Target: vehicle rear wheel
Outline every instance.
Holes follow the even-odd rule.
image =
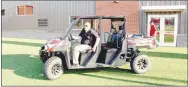
[[[45,77],[50,80],[53,80],[59,78],[63,73],[63,66],[62,61],[59,57],[53,56],[54,57],[50,57],[44,64],[44,69],[43,67],[44,71],[43,72]]]
[[[148,56],[140,53],[136,55],[132,58],[130,63],[131,69],[134,73],[141,74],[145,73],[146,72],[150,69],[151,65],[151,63],[149,59],[148,60]]]

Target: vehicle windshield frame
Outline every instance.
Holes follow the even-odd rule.
[[[74,18],[72,22],[70,24],[68,28],[66,29],[67,31],[65,34],[65,36],[62,36],[61,39],[65,39],[70,33],[72,31],[72,27],[75,25],[79,18]]]
[[[61,38],[60,36],[60,39],[64,39],[69,35],[71,34],[72,28],[78,21],[80,19],[100,19],[98,20],[102,19],[100,20],[107,19],[111,19],[109,20],[116,19],[123,19],[123,23],[124,27],[123,31],[124,35],[126,30],[125,25],[126,20],[125,16],[116,16],[118,17],[114,16],[93,16],[89,17],[91,16],[86,17],[88,16],[84,17],[72,16],[70,17],[74,19],[73,20],[70,24],[66,30],[67,30],[65,34],[65,36],[64,34]],[[101,26],[102,26],[102,25],[101,24]]]

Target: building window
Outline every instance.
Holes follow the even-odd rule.
[[[33,6],[27,5],[19,5],[21,6],[17,6],[17,15],[32,15],[33,13]]]
[[[5,14],[5,9],[2,9],[1,12],[1,16],[4,16]]]
[[[17,6],[18,15],[24,15],[24,5],[20,6]]]
[[[33,14],[33,6],[26,5],[26,14],[29,15]]]

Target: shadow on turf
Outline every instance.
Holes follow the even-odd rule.
[[[42,71],[43,65],[41,61],[38,56],[31,55],[27,54],[13,54],[9,55],[2,55],[2,69],[6,69],[13,70],[16,75],[21,76],[26,78],[42,80],[46,80],[47,79],[43,76]],[[131,72],[132,71],[128,69],[114,68],[98,68],[94,69],[85,69],[71,70],[67,70],[63,73],[66,74],[75,74],[87,76],[101,78],[106,79],[110,79],[119,81],[123,81],[136,83],[152,85],[166,85],[164,84],[160,84],[148,82],[144,82],[129,80],[120,79],[108,77],[93,75],[86,74],[86,73],[93,72],[99,73],[102,74],[113,75],[128,77],[148,79],[152,79],[164,81],[179,82],[183,83],[187,83],[187,81],[183,80],[170,79],[166,78],[156,77],[140,75],[135,74]]]
[[[130,69],[126,69],[115,67],[117,68],[106,67],[104,68],[89,69],[73,70],[65,71],[66,74],[76,74],[86,76],[99,78],[108,79],[120,81],[123,81],[130,82],[143,84],[154,85],[164,85],[166,84],[162,84],[147,82],[134,81],[130,80],[120,79],[115,78],[102,76],[87,74],[87,73],[95,71],[99,72],[101,74],[105,75],[105,74],[107,75],[127,77],[135,78],[144,79],[158,80],[165,81],[176,82],[185,83],[186,85],[187,81],[185,80],[172,79],[159,77],[149,76],[144,76],[144,74],[142,75],[143,74],[139,74],[141,75],[133,73]]]
[[[2,69],[6,69],[13,70],[13,72],[17,75],[28,78],[35,79],[45,80],[45,79],[42,74],[42,63],[38,57],[39,56],[34,56],[26,54],[13,54],[11,55],[2,55]]]
[[[141,52],[144,53],[148,55],[148,56],[157,57],[170,58],[183,59],[187,59],[187,54],[174,53],[162,52],[154,52],[145,51]]]
[[[40,47],[44,44],[36,43],[29,43],[31,42],[27,43],[29,42],[24,42],[12,41],[8,41],[2,40],[2,43],[9,44],[22,45],[31,46]]]
[[[116,78],[103,76],[96,75],[84,74],[78,74],[80,75],[92,77],[98,78],[107,79],[119,81],[127,82],[136,83],[148,85],[152,85],[163,86],[171,86],[169,85],[163,84],[150,82],[139,81],[129,80]]]

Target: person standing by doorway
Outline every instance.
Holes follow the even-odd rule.
[[[150,24],[150,38],[151,36],[154,40],[155,39],[156,46],[160,46],[158,44],[157,38],[156,40],[157,35],[157,31],[158,32],[156,27],[153,21],[151,21]]]

